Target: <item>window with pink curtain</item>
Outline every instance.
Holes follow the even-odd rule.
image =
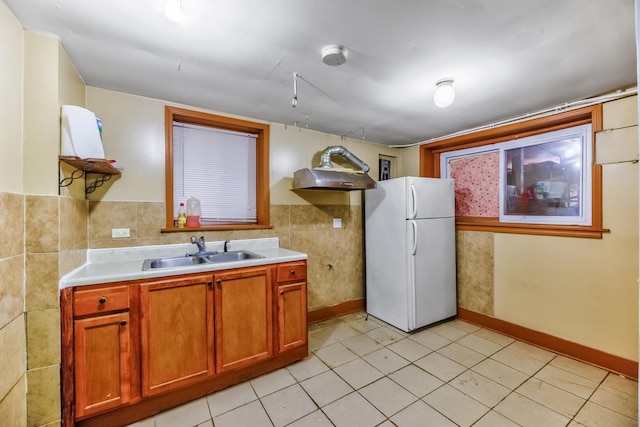
[[[499,203],[500,193],[499,189],[500,173],[500,152],[490,152],[451,160],[449,164],[450,176],[455,180],[455,216],[480,217],[499,217]]]

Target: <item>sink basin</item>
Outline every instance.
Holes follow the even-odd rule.
[[[209,262],[216,263],[228,262],[245,260],[249,259],[253,259],[264,258],[264,256],[259,255],[249,251],[244,250],[235,251],[223,252],[217,254],[211,255],[205,257]]]
[[[185,256],[189,257],[200,257],[213,255],[218,254],[218,251],[204,251],[206,252],[201,252],[189,253]]]
[[[143,270],[146,270],[160,268],[181,267],[202,264],[208,262],[205,258],[197,256],[192,256],[186,257],[181,257],[166,258],[156,259],[148,259],[144,261],[143,266]]]
[[[208,252],[211,254],[203,256],[199,255],[193,255],[177,257],[152,259],[146,259],[143,264],[142,270],[144,271],[152,269],[157,269],[177,267],[185,267],[209,263],[221,263],[263,258],[265,257],[243,249],[238,251],[234,251],[215,253]]]

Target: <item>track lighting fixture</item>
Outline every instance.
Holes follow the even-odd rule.
[[[299,76],[299,74],[295,72],[293,74],[293,92],[292,107],[294,108],[296,107],[298,102],[297,91],[297,79]]]

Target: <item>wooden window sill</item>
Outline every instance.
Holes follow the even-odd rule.
[[[498,218],[474,217],[456,217],[456,230],[473,231],[480,231],[502,233],[555,236],[583,238],[601,239],[603,233],[608,233],[610,230],[598,227],[590,226],[561,225],[539,224],[505,223],[501,223]]]
[[[269,229],[273,229],[273,225],[249,224],[220,224],[218,225],[208,225],[202,226],[195,228],[188,228],[166,227],[161,229],[161,233],[187,232],[208,231],[215,231],[238,230],[250,230]]]

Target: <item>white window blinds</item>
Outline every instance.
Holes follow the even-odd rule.
[[[200,200],[201,208],[201,221],[202,225],[229,222],[256,222],[256,135],[229,131],[216,128],[173,122],[174,219],[181,201],[186,204],[187,199],[193,196]]]

